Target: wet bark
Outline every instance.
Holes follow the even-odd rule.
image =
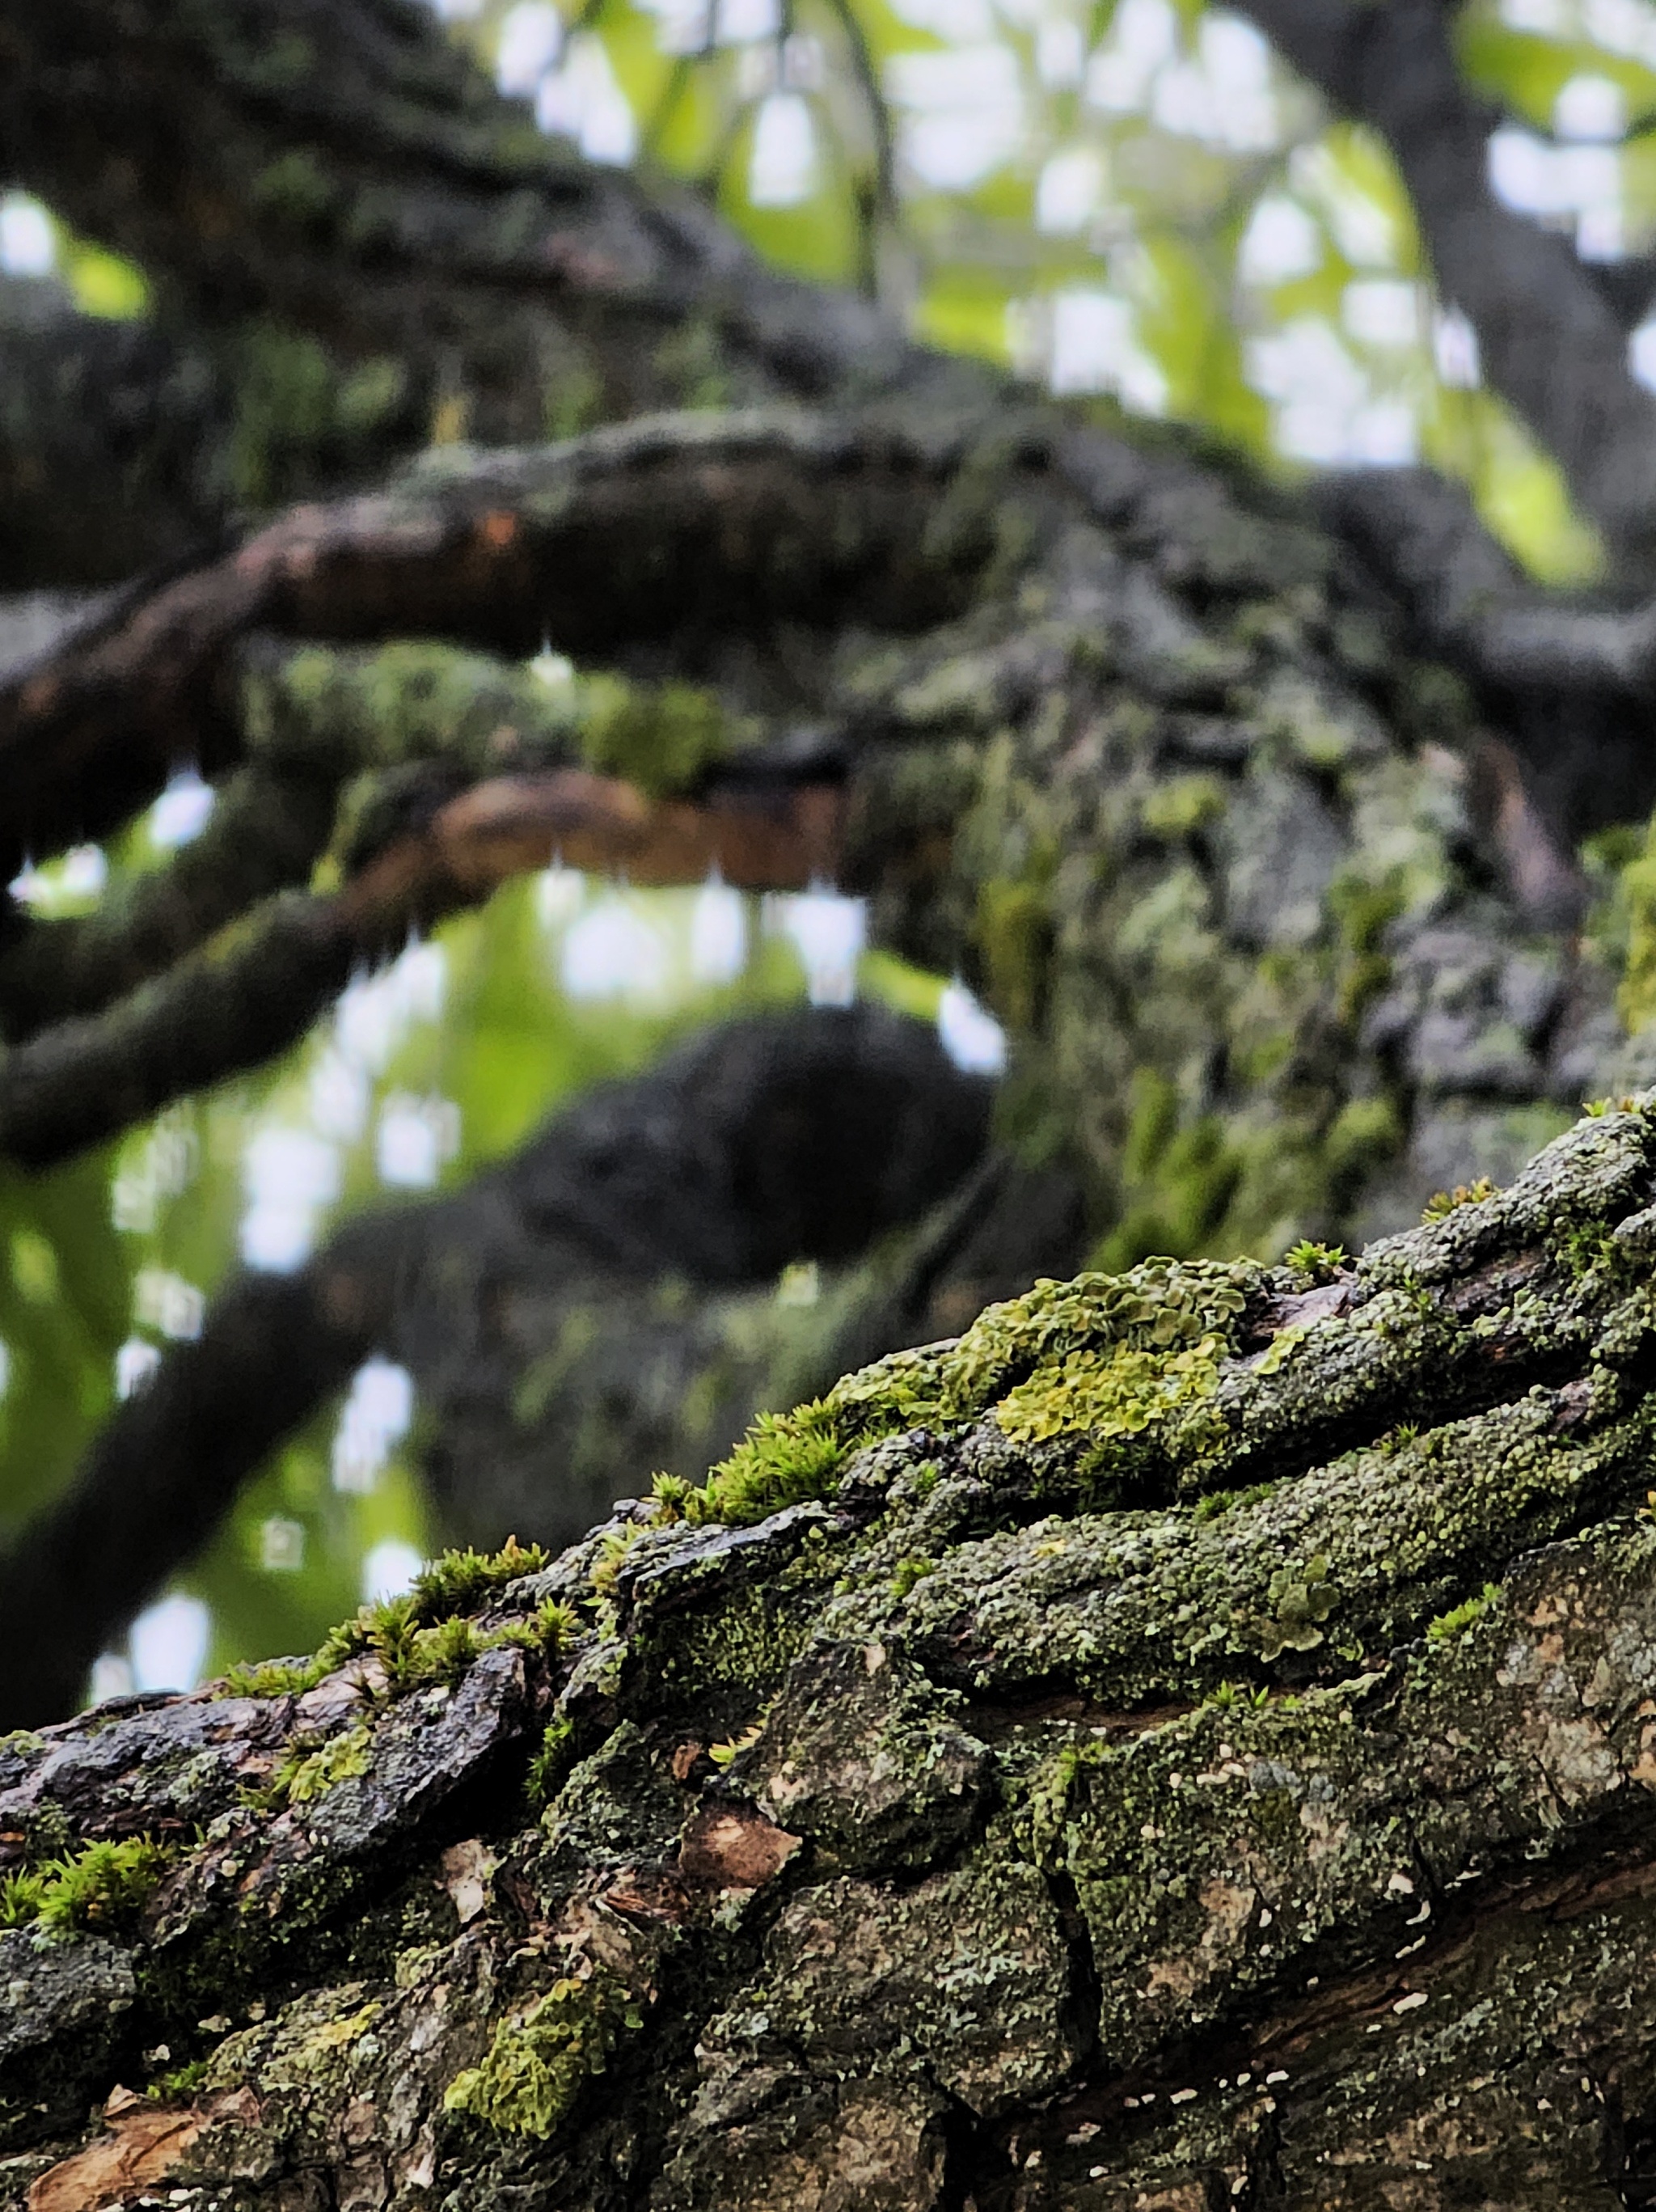
[[[1038,1289],[942,1344],[868,1369],[746,1444],[698,1490],[670,1482],[558,1559],[451,1558],[409,1601],[361,1618],[318,1656],[179,1698],[118,1704],[0,1751],[9,2005],[1,2052],[8,2202],[39,2212],[113,2206],[488,2206],[1135,2208],[1627,2205],[1650,2181],[1656,1545],[1647,1511],[1656,1350],[1656,1102],[1646,1097],[1582,1121],[1497,1194],[1468,1198],[1351,1262],[1307,1251],[1289,1266],[1168,1262]]]

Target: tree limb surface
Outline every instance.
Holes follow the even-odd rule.
[[[465,399],[473,433],[493,441],[538,435],[572,368],[599,375],[609,414],[659,405],[672,394],[672,369],[652,358],[677,325],[699,322],[743,393],[817,397],[849,383],[943,395],[979,387],[978,374],[909,342],[894,320],[868,302],[771,271],[694,196],[584,162],[538,132],[524,105],[504,100],[428,12],[400,0],[242,0],[204,14],[173,0],[145,0],[136,9],[78,0],[47,16],[20,0],[0,13],[0,148],[9,173],[31,185],[74,222],[151,271],[173,313],[209,330],[243,327],[255,317],[314,333],[349,360],[395,364],[431,401],[446,380]]]
[[[47,2212],[160,2200],[177,2206],[609,2207],[1094,2208],[1628,2203],[1648,2178],[1656,1667],[1650,1480],[1656,1097],[1580,1124],[1497,1195],[1471,1200],[1352,1262],[1172,1264],[1040,1286],[940,1345],[889,1359],[758,1432],[699,1490],[670,1483],[555,1561],[452,1557],[409,1600],[363,1616],[318,1656],[182,1698],[119,1702],[0,1753],[9,2003],[0,2051],[10,2204]]]
[[[822,1388],[837,1371],[834,1306],[791,1333],[766,1320],[777,1275],[796,1261],[842,1267],[961,1185],[986,1146],[991,1086],[954,1068],[929,1025],[864,1007],[751,1018],[709,1030],[639,1078],[598,1087],[559,1115],[513,1158],[449,1197],[351,1221],[293,1276],[243,1273],[214,1301],[199,1340],[173,1350],[150,1385],[106,1424],[78,1477],[0,1559],[0,1607],[9,1629],[0,1665],[0,1718],[6,1725],[74,1710],[91,1665],[177,1564],[209,1540],[249,1476],[377,1351],[408,1364],[428,1413],[435,1504],[455,1531],[517,1529],[536,1540],[566,1542],[658,1465],[697,1471],[727,1448],[788,1364]],[[914,1319],[899,1307],[877,1348],[908,1340]],[[731,1313],[731,1296],[757,1284],[763,1293]]]

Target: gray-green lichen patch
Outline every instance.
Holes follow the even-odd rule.
[[[805,1888],[782,1911],[767,1939],[759,1975],[704,2032],[700,2062],[704,2080],[728,2099],[735,2078],[792,2063],[827,2075],[875,2072],[931,2081],[978,2113],[990,2114],[1049,2095],[1070,2075],[1083,2052],[1070,2000],[1068,1951],[1057,1906],[1040,1871],[1016,1856],[1004,1830],[990,1835],[967,1866],[899,1889],[839,1875]]]
[[[992,1787],[990,1754],[957,1719],[959,1700],[944,1696],[901,1652],[877,1641],[837,1645],[819,1641],[792,1669],[782,1693],[767,1710],[759,1735],[732,1765],[732,1780],[753,1789],[761,1807],[783,1826],[819,1843],[841,1864],[901,1867],[931,1864],[965,1839]]]

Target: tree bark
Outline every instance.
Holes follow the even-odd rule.
[[[1650,2179],[1655,1650],[1650,1521],[1656,1100],[1647,1096],[1580,1123],[1496,1195],[1469,1198],[1354,1262],[1171,1264],[1040,1287],[939,1346],[888,1360],[758,1433],[697,1491],[670,1483],[558,1559],[451,1558],[405,1602],[363,1617],[318,1657],[179,1699],[131,1700],[4,1748],[7,2201],[40,2212],[141,2202],[212,2206],[977,2207],[1604,2205],[1638,2202]]]

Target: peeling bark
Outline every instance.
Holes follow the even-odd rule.
[[[181,1698],[118,1703],[0,1752],[9,2004],[0,2062],[9,2203],[37,2212],[132,2203],[143,2189],[182,2207],[447,2206],[1052,2208],[1627,2204],[1647,2187],[1652,2124],[1651,1792],[1656,1786],[1656,1542],[1649,1522],[1656,1097],[1580,1123],[1500,1192],[1343,1263],[1160,1265],[1040,1288],[946,1342],[869,1369],[742,1447],[698,1494],[667,1484],[558,1559],[452,1558],[405,1603],[363,1617],[318,1657]]]

